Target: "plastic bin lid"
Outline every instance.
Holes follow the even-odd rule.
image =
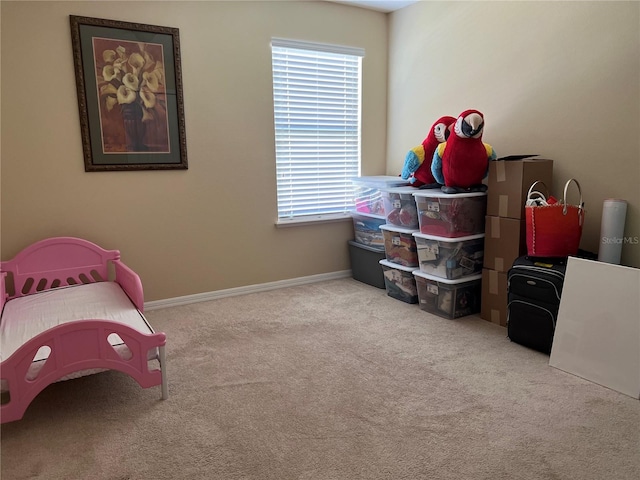
[[[471,235],[467,236],[457,237],[444,237],[433,235],[421,233],[420,231],[414,231],[413,236],[415,237],[432,240],[455,243],[460,242],[479,239],[486,237],[484,233]],[[384,225],[380,227],[381,229]]]
[[[414,276],[418,276],[429,280],[436,281],[441,283],[450,284],[462,284],[468,282],[482,279],[482,274],[478,274],[462,277],[454,280],[436,276],[425,273],[419,270],[414,270],[413,272]]]
[[[348,243],[349,245],[360,248],[364,250],[376,253],[382,254],[386,253],[383,247],[378,248],[368,245],[357,242],[354,240],[349,240]]]
[[[360,185],[370,186],[378,188],[384,187],[401,186],[409,184],[408,180],[404,180],[398,176],[363,176],[352,179],[352,183]]]
[[[363,212],[355,211],[351,211],[351,216],[355,218],[356,217],[365,217],[380,220],[382,220],[386,221],[386,217],[383,215],[376,214]]]
[[[453,194],[449,194],[445,193],[440,190],[431,190],[427,189],[417,190],[414,187],[414,191],[413,195],[419,197],[444,198],[455,198],[474,197],[487,196],[487,192],[474,192]]]
[[[415,271],[418,267],[410,267],[395,263],[389,261],[385,259],[383,259],[378,262],[382,265],[392,268],[405,271],[410,273]]]
[[[382,188],[381,190],[384,192],[400,194],[414,194],[418,189],[415,187],[409,185],[409,186],[392,187]]]
[[[420,230],[416,229],[411,229],[399,226],[389,224],[385,224],[380,226],[380,229],[383,230],[391,231],[401,233],[410,234],[414,234]]]

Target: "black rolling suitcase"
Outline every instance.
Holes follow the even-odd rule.
[[[522,256],[515,260],[507,275],[508,288],[507,329],[507,335],[511,341],[545,353],[550,354],[557,318],[565,275],[566,267],[566,259],[555,259],[554,262]]]

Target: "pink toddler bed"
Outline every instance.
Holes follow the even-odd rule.
[[[21,419],[30,403],[45,387],[55,382],[108,370],[118,370],[131,376],[144,388],[161,385],[163,400],[168,397],[165,352],[166,337],[164,333],[156,333],[143,315],[143,290],[139,276],[120,261],[120,253],[116,250],[106,250],[86,240],[70,237],[58,237],[42,240],[22,250],[14,259],[0,263],[0,370],[2,397],[0,420],[4,423]],[[110,272],[114,278],[108,281]]]

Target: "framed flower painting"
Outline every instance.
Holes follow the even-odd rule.
[[[187,158],[180,54],[179,31],[175,28],[77,16],[70,16],[71,32],[84,158],[86,171],[144,170],[188,169]]]

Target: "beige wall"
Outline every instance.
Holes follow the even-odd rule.
[[[2,83],[1,244],[2,259],[8,259],[28,244],[48,236],[67,235],[87,238],[107,248],[120,248],[123,260],[142,275],[147,301],[349,269],[347,242],[354,235],[351,221],[302,227],[276,228],[275,164],[270,49],[271,36],[363,47],[367,51],[363,64],[363,175],[385,174],[386,162],[387,15],[326,2],[1,2]],[[84,172],[69,24],[69,14],[176,27],[180,30],[189,170],[185,171]]]
[[[353,238],[351,222],[276,229],[275,170],[269,39],[273,36],[365,47],[363,94],[363,175],[398,174],[407,150],[421,141],[434,118],[475,107],[486,113],[486,139],[500,154],[535,153],[555,159],[555,192],[566,178],[577,177],[582,184],[588,212],[582,247],[597,252],[602,200],[615,196],[629,201],[626,236],[640,237],[640,53],[639,4],[635,2],[422,2],[389,15],[325,2],[2,2],[1,7],[1,256],[5,260],[33,241],[53,235],[80,236],[121,251],[123,259],[142,275],[147,301],[348,269],[347,239]],[[68,18],[70,14],[170,26],[180,28],[189,170],[172,172],[84,172]],[[625,245],[622,263],[640,268],[640,245]]]
[[[636,2],[421,2],[391,14],[389,44],[388,174],[400,173],[406,151],[422,141],[433,121],[443,115],[456,115],[471,107],[485,113],[486,125],[484,140],[492,145],[500,156],[531,153],[554,159],[554,192],[561,194],[561,186],[572,176],[581,182],[587,213],[581,248],[598,252],[602,202],[607,198],[621,198],[629,201],[625,235],[635,240],[640,234],[640,4]],[[623,249],[622,263],[640,268],[640,245],[626,244]]]

